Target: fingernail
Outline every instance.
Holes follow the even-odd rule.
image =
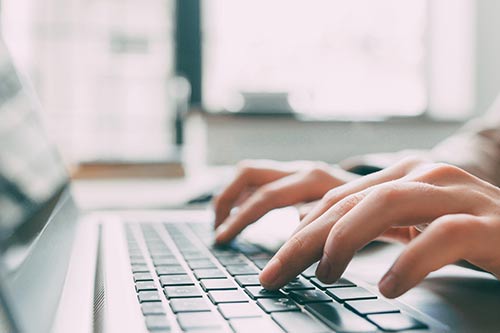
[[[387,297],[392,298],[397,296],[398,290],[398,284],[396,276],[394,275],[392,271],[388,271],[384,276],[379,283],[379,289],[382,294]]]
[[[278,279],[281,273],[281,271],[282,265],[280,260],[276,258],[273,258],[266,266],[262,272],[260,276],[260,281],[264,287],[271,289],[271,288],[275,286]]]
[[[329,282],[329,279],[331,270],[331,266],[329,262],[329,260],[324,257],[323,257],[320,262],[316,271],[317,278],[324,282]]]

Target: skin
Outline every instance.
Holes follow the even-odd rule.
[[[416,285],[431,272],[456,261],[465,260],[495,275],[500,278],[500,194],[500,189],[454,166],[426,161],[416,158],[410,158],[374,174],[335,185],[325,192],[318,204],[304,217],[298,227],[261,273],[260,280],[264,287],[271,290],[282,287],[314,262],[321,260],[316,273],[321,282],[332,283],[340,277],[357,251],[374,239],[390,239],[407,243],[406,247],[379,283],[379,289],[384,296],[391,298],[398,297]],[[254,215],[246,213],[245,218],[236,218],[239,213],[225,219],[220,215],[219,225],[230,224],[219,241],[228,241],[253,220]],[[317,187],[319,183],[311,180],[298,183],[308,187]],[[428,224],[424,232],[420,233],[414,226]],[[295,188],[299,193],[306,188]],[[254,207],[246,201],[249,209]],[[234,228],[232,224],[239,220]]]
[[[338,167],[333,167],[321,162],[302,161],[290,162],[279,162],[267,160],[259,160],[255,161],[243,161],[238,165],[236,175],[232,181],[214,201],[215,213],[216,243],[222,244],[230,241],[247,226],[260,218],[272,209],[314,201],[320,199],[332,188],[339,186],[357,178],[357,176]],[[236,207],[240,208],[236,214],[230,214],[231,210]],[[310,206],[306,205],[302,211],[304,216]]]

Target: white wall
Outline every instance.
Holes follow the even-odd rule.
[[[496,0],[476,0],[476,97],[476,109],[479,113],[482,112],[490,106],[497,95],[500,91],[500,1]]]

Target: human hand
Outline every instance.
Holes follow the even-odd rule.
[[[260,218],[272,209],[320,199],[328,190],[359,177],[336,167],[331,166],[325,163],[307,161],[281,162],[266,160],[257,160],[253,161],[245,161],[240,163],[235,177],[232,181],[214,201],[215,215],[216,243],[226,243],[231,240],[247,226]],[[239,205],[239,209],[235,214],[230,214],[232,209]]]
[[[260,280],[264,288],[273,289],[281,287],[317,260],[321,259],[316,273],[321,282],[332,283],[340,277],[357,250],[378,237],[389,237],[410,242],[379,283],[381,294],[391,298],[399,296],[417,284],[428,274],[448,264],[464,259],[500,278],[500,189],[454,166],[443,164],[427,163],[417,159],[407,159],[391,167],[351,182],[329,191],[320,202],[301,222],[298,228],[261,273]],[[428,227],[420,234],[414,226],[428,223]]]

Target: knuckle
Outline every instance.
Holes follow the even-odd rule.
[[[427,176],[428,176],[432,178],[436,177],[439,178],[451,178],[464,176],[466,173],[465,171],[456,166],[444,163],[435,163],[429,171],[428,169]]]
[[[302,249],[304,248],[304,242],[299,234],[295,234],[297,235],[293,235],[289,240],[287,244],[287,248],[290,253],[294,253],[297,254],[302,253]]]
[[[455,239],[459,239],[467,237],[469,233],[471,223],[467,220],[458,218],[454,216],[444,216],[435,221],[436,228],[435,226],[436,231],[444,237]]]
[[[397,185],[393,183],[387,183],[382,186],[375,189],[374,189],[370,195],[375,201],[380,203],[383,205],[388,204],[392,202],[396,199],[400,197],[403,192],[403,190]]]
[[[361,201],[363,197],[361,194],[357,193],[356,194],[352,194],[348,196],[343,199],[336,205],[335,210],[340,213],[339,214],[343,215],[347,212],[353,208]]]

